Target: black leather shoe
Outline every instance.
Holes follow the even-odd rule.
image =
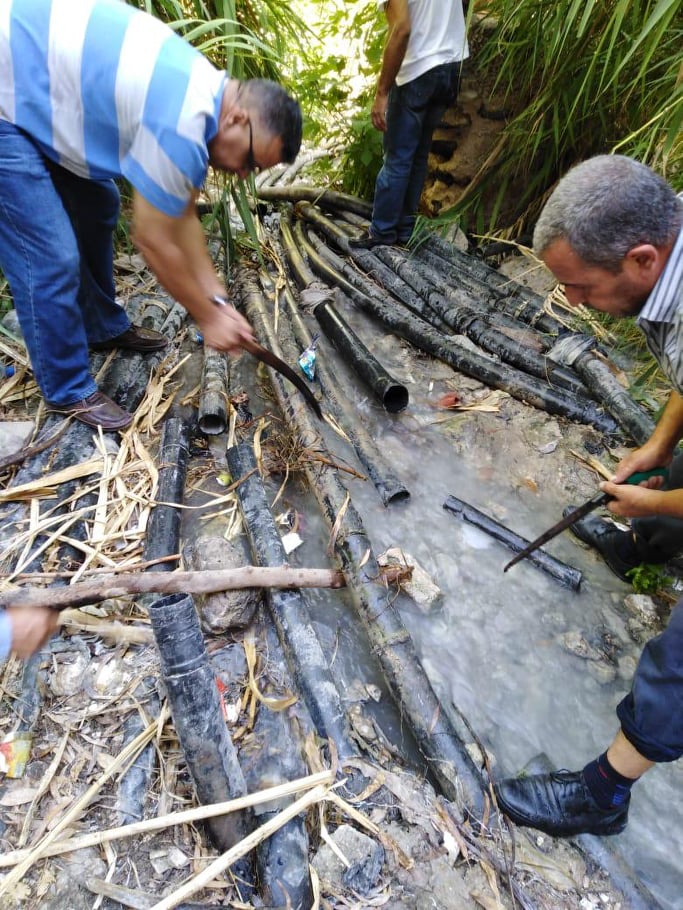
[[[131,325],[126,331],[113,338],[100,342],[90,343],[90,349],[97,351],[108,350],[116,348],[144,353],[161,350],[168,345],[168,339],[162,334],[156,331],[138,326]]]
[[[618,808],[602,809],[596,802],[586,784],[582,772],[555,771],[551,773],[504,779],[495,784],[494,790],[500,810],[518,825],[534,828],[556,837],[567,837],[585,833],[600,835],[618,834],[626,828],[630,798]]]
[[[359,237],[349,239],[348,243],[350,248],[356,250],[371,250],[378,246],[383,246],[392,245],[392,242],[382,239],[374,237],[371,234],[367,233]]]
[[[619,530],[612,522],[592,515],[588,515],[571,525],[570,529],[575,536],[600,552],[609,568],[622,580],[630,584],[630,580],[626,573],[642,563],[635,554],[633,560],[624,559],[624,551],[628,552],[630,542],[632,538],[631,532]],[[562,511],[565,518],[576,506],[568,506]]]
[[[123,429],[132,422],[132,416],[100,391],[96,392],[84,399],[67,406],[60,406],[50,405],[52,410],[71,416],[88,426],[95,427],[101,426],[103,430],[110,431]]]

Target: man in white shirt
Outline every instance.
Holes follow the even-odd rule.
[[[427,170],[428,158],[433,132],[446,110],[457,98],[462,61],[469,56],[462,0],[377,0],[383,3],[389,29],[371,114],[374,127],[383,133],[384,159],[376,181],[372,219],[368,235],[349,242],[351,247],[368,249],[381,244],[407,243],[411,236]]]

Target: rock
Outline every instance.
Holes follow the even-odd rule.
[[[34,421],[0,421],[0,459],[14,454],[19,451],[26,445],[32,434],[35,426]]]
[[[53,668],[50,678],[50,688],[53,694],[59,697],[74,695],[81,690],[90,658],[85,649],[80,649],[53,655]]]
[[[338,827],[332,836],[332,840],[349,864],[348,868],[328,844],[324,844],[317,852],[312,863],[327,891],[338,892],[349,887],[361,894],[367,894],[378,882],[384,858],[384,850],[381,845],[349,825],[343,824]]]
[[[603,655],[593,647],[589,643],[581,632],[577,630],[571,630],[560,635],[559,639],[563,647],[568,651],[576,656],[588,661],[599,661],[603,660]]]
[[[441,590],[432,580],[425,570],[419,566],[412,555],[397,547],[388,549],[377,557],[377,565],[394,567],[405,571],[405,577],[401,576],[397,579],[401,589],[413,599],[416,604],[422,608],[423,612],[427,612],[442,596]]]
[[[93,876],[104,878],[107,870],[106,865],[99,856],[97,850],[93,848],[87,848],[62,856],[63,869],[58,875],[51,892],[51,896],[45,896],[40,903],[41,910],[91,910],[93,903],[92,895],[85,885],[86,880]]]
[[[203,627],[207,632],[218,633],[234,628],[243,628],[251,623],[259,601],[259,592],[254,589],[227,591],[204,595],[195,595],[195,600]],[[183,560],[188,570],[223,570],[243,567],[245,563],[244,549],[220,537],[208,537],[186,544],[183,550]]]
[[[646,624],[655,624],[658,620],[658,615],[655,603],[649,595],[635,594],[628,594],[624,599],[624,605],[630,614],[638,620]]]

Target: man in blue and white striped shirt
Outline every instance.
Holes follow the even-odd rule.
[[[118,346],[134,350],[157,350],[166,343],[162,335],[133,326],[115,299],[111,239],[119,214],[119,195],[113,179],[124,176],[133,187],[133,239],[159,281],[195,318],[208,345],[219,350],[233,350],[252,337],[248,323],[230,307],[216,307],[210,298],[225,294],[208,252],[195,205],[209,166],[243,177],[259,169],[294,160],[301,142],[301,114],[298,104],[278,85],[266,80],[237,81],[229,78],[163,23],[120,0],[4,0],[0,4],[0,266],[8,280],[37,383],[50,406],[107,429],[121,429],[132,418],[98,390],[88,368],[88,350]]]
[[[683,552],[683,456],[676,448],[683,435],[683,201],[661,177],[641,163],[621,155],[593,157],[571,169],[555,189],[538,220],[534,235],[534,248],[563,286],[570,305],[583,303],[616,317],[636,317],[652,352],[674,389],[650,439],[620,462],[611,481],[599,485],[612,498],[606,507],[614,514],[634,518],[630,531],[621,531],[610,522],[595,517],[585,518],[571,527],[579,537],[597,548],[613,571],[621,577],[641,563],[662,563]],[[656,763],[674,761],[683,756],[683,598],[673,609],[666,629],[645,644],[629,693],[616,707],[620,728],[608,749],[578,772],[563,771],[501,780],[495,787],[499,806],[513,821],[562,837],[582,833],[615,834],[627,825],[631,786]],[[624,483],[633,473],[670,466],[666,489],[660,476],[638,486]]]

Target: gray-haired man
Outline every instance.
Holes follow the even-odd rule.
[[[650,348],[674,389],[650,439],[620,462],[611,481],[601,483],[601,489],[613,497],[608,506],[613,515],[634,518],[631,531],[623,532],[599,518],[574,524],[575,534],[598,549],[619,577],[642,562],[662,562],[683,551],[683,456],[674,454],[683,432],[683,201],[665,181],[646,166],[625,156],[596,156],[571,169],[556,188],[540,216],[534,234],[534,248],[563,286],[570,305],[583,303],[616,317],[636,317]],[[501,780],[495,789],[500,809],[516,823],[536,828],[559,837],[581,833],[612,834],[620,832],[627,824],[631,785],[655,763],[673,761],[683,755],[683,599],[674,606],[667,628],[644,647],[629,694],[616,707],[621,726],[608,750],[578,772],[565,771]],[[659,477],[637,487],[623,483],[632,473],[670,465],[667,489]]]

